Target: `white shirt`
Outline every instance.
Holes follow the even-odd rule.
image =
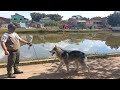
[[[6,42],[7,42],[8,37],[7,33],[4,33],[1,38],[1,41]],[[18,38],[16,39],[21,39],[18,34],[13,32],[14,33],[8,33],[9,35],[13,35],[11,36]]]

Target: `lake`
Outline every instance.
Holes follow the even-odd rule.
[[[20,59],[23,60],[31,60],[45,58],[51,58],[55,56],[51,56],[50,52],[49,51],[56,45],[66,50],[79,50],[87,54],[103,54],[116,52],[120,52],[120,33],[118,32],[97,32],[95,33],[66,33],[48,34],[49,33],[43,34],[19,34],[22,38],[26,39],[27,35],[32,35],[33,37],[33,46],[32,46],[29,48],[28,49],[29,46],[22,43],[21,42],[20,52],[21,54]],[[0,61],[3,61],[7,59],[7,56],[4,55],[4,51],[2,49],[0,45]]]

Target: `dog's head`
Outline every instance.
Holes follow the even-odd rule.
[[[56,45],[55,46],[50,52],[51,54],[52,52],[52,56],[56,53],[58,49]]]

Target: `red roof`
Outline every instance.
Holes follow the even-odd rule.
[[[8,18],[0,17],[0,21],[10,21],[10,19]]]

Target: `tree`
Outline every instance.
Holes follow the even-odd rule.
[[[30,15],[33,21],[39,22],[40,19],[46,17],[50,17],[51,20],[57,21],[61,21],[63,17],[63,16],[56,14],[47,14],[47,15],[43,13],[41,14],[42,13],[37,13],[33,12],[35,13],[30,13]]]
[[[0,28],[4,22],[0,21]]]
[[[89,20],[89,18],[84,17],[83,16],[81,20]]]
[[[57,21],[61,21],[62,20],[62,16],[57,14],[49,14],[45,16],[50,17],[51,20]]]
[[[78,23],[77,26],[78,28],[85,29],[86,27],[87,26],[83,23]]]
[[[108,24],[110,24],[112,26],[120,26],[120,12],[114,12],[113,14],[109,15],[107,21],[108,19]]]
[[[40,14],[41,13],[37,13],[33,12],[35,13],[30,13],[30,15],[33,21],[39,22],[40,19],[45,17],[46,15],[44,13]]]
[[[47,22],[43,25],[46,26],[57,26],[58,23],[56,21],[52,20],[49,22]]]

